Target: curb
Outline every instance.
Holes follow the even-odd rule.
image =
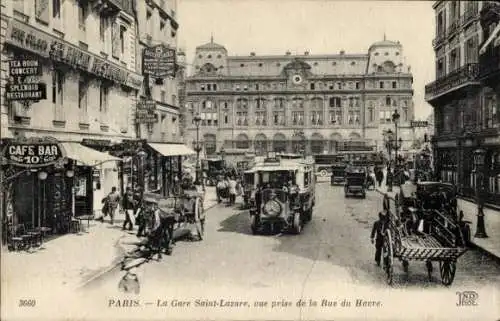
[[[488,256],[490,257],[497,262],[500,263],[500,257],[489,250],[486,249],[481,246],[480,246],[472,241],[471,240],[469,247],[469,248],[473,248],[486,254],[486,256]]]

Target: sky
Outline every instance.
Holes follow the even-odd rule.
[[[257,55],[270,54],[283,54],[289,50],[293,53],[301,53],[308,51],[312,54],[337,54],[341,49],[348,53],[366,53],[372,43],[383,40],[385,34],[387,40],[400,41],[403,46],[403,53],[414,77],[414,93],[415,119],[424,119],[432,113],[432,107],[424,101],[424,86],[434,80],[435,74],[432,40],[435,36],[433,1],[347,1],[325,0],[178,0],[178,11],[179,32],[178,47],[186,51],[188,64],[193,62],[195,46],[209,42],[212,34],[215,42],[225,46],[229,55],[247,55],[255,51]]]

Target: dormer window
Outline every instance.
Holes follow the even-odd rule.
[[[213,58],[211,57],[213,56],[209,54],[207,57],[209,59]]]
[[[242,64],[240,64],[240,67],[244,67],[245,66],[242,62]]]
[[[217,58],[220,59],[221,57],[220,53],[218,56],[217,54]]]

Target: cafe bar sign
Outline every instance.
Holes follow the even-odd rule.
[[[138,74],[91,53],[65,41],[17,20],[10,19],[7,26],[5,42],[7,43],[47,58],[64,63],[82,70],[110,80],[131,88],[140,89],[142,86],[143,77]]]
[[[2,152],[2,155],[4,159],[8,164],[21,167],[34,168],[44,167],[58,163],[62,163],[65,156],[64,150],[60,143],[54,140],[32,138],[18,141],[14,140],[7,142]]]

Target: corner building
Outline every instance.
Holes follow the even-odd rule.
[[[48,227],[54,232],[66,231],[72,216],[91,215],[102,207],[101,200],[114,186],[120,186],[120,164],[107,153],[96,151],[94,147],[104,150],[115,143],[136,138],[137,134],[134,122],[134,114],[143,78],[137,71],[137,25],[133,0],[78,1],[74,0],[17,0],[1,2],[1,96],[5,97],[6,85],[9,81],[9,60],[30,59],[39,61],[42,66],[42,75],[34,76],[35,80],[46,84],[46,99],[26,103],[1,99],[1,133],[2,143],[7,140],[49,137],[59,142],[64,146],[66,162],[63,168],[52,167],[43,169],[44,175],[40,176],[13,166],[1,167],[8,180],[2,194],[3,223],[11,225],[23,224],[29,228]]]
[[[190,76],[186,80],[186,122],[188,127],[186,131],[186,142],[196,144],[196,127],[191,119],[197,114],[201,116],[200,139],[205,156],[216,154],[222,148],[244,150],[261,155],[268,151],[287,152],[297,152],[303,148],[297,141],[305,143],[305,151],[309,154],[333,153],[338,150],[370,145],[374,150],[383,151],[383,131],[388,129],[395,130],[390,116],[397,109],[401,116],[398,132],[404,141],[402,149],[407,149],[411,144],[411,131],[409,125],[414,115],[412,75],[403,58],[403,46],[398,42],[383,40],[371,45],[367,53],[349,54],[342,51],[338,54],[313,55],[308,52],[293,55],[290,51],[283,55],[257,55],[253,52],[247,56],[229,55],[225,47],[212,41],[197,47]]]
[[[498,25],[500,8],[499,3],[495,1],[436,1],[433,6],[436,17],[436,34],[433,44],[435,52],[436,80],[425,87],[425,98],[434,108],[435,131],[432,139],[436,174],[442,181],[451,183],[457,186],[458,191],[465,199],[474,200],[476,189],[476,173],[473,154],[476,149],[481,148],[486,150],[485,166],[484,197],[487,205],[500,205],[500,116],[498,104],[500,89],[497,76],[499,65],[498,41],[491,41],[490,37],[496,38],[498,30],[494,32]],[[480,54],[480,48],[486,46],[487,51]],[[472,207],[471,212],[477,211]]]

